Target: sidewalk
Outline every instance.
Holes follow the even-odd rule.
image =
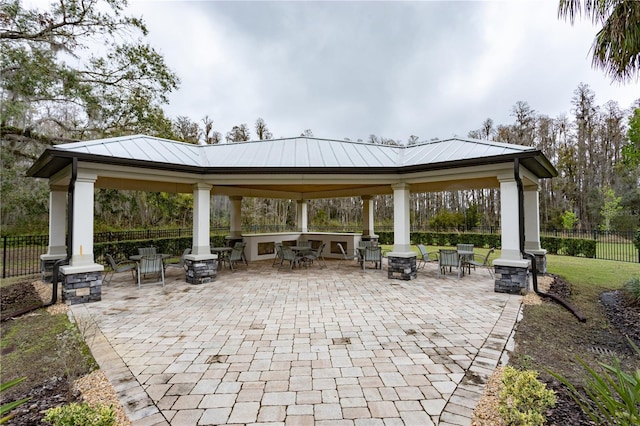
[[[96,337],[88,340],[93,354],[114,387],[133,425],[203,425],[226,424],[347,425],[468,425],[485,382],[498,363],[519,314],[521,297],[494,292],[490,273],[480,268],[458,281],[455,274],[438,277],[436,265],[429,265],[412,281],[388,280],[386,270],[362,272],[356,265],[329,261],[323,270],[315,266],[290,271],[271,266],[270,262],[254,262],[233,272],[221,270],[215,282],[199,285],[186,284],[180,271],[172,272],[165,286],[136,287],[128,274],[121,274],[103,289],[102,302],[71,306],[71,311],[78,321],[97,323]]]

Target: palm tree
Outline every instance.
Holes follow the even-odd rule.
[[[584,15],[590,17],[593,23],[603,25],[594,40],[592,47],[593,55],[592,63],[594,67],[602,68],[613,80],[622,82],[636,78],[640,75],[640,1],[634,0],[559,0],[558,18],[568,19],[573,24],[577,16]]]

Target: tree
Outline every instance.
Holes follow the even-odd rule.
[[[313,133],[311,129],[307,129],[303,131],[300,136],[303,137],[314,137]]]
[[[216,131],[214,131],[211,136],[209,144],[219,144],[222,140],[222,135],[220,132]]]
[[[602,25],[595,38],[591,49],[593,53],[592,63],[594,67],[603,69],[614,81],[624,81],[633,79],[634,75],[636,79],[640,76],[640,2],[633,0],[559,0],[558,18],[569,19],[572,25],[580,15],[591,18],[593,23]]]
[[[238,126],[234,126],[231,131],[227,133],[226,138],[227,142],[239,142],[246,141],[250,140],[250,132],[248,127],[246,123]]]
[[[212,144],[213,121],[207,114],[202,120],[203,125],[203,129],[202,133],[204,141],[204,144]]]
[[[468,137],[477,139],[486,140],[492,140],[496,133],[496,131],[494,128],[494,121],[490,118],[488,118],[483,121],[482,126],[480,129],[470,131],[468,134]]]
[[[51,5],[49,10],[25,9],[20,0],[8,0],[0,3],[0,15],[3,25],[0,31],[0,123],[32,130],[45,123],[53,123],[60,134],[71,137],[96,137],[142,131],[163,136],[171,132],[171,124],[159,106],[168,102],[167,94],[178,87],[179,79],[166,65],[162,56],[141,40],[148,33],[142,19],[124,16],[125,0],[59,0]],[[70,113],[68,121],[54,113],[62,109]],[[100,57],[96,52],[105,52]]]
[[[213,121],[207,114],[202,120],[204,126],[203,129],[204,144],[219,144],[222,139],[222,133],[213,130]]]
[[[272,134],[269,130],[264,120],[260,117],[256,120],[255,127],[255,129],[257,136],[259,140],[269,140],[273,138]]]
[[[415,135],[410,135],[408,139],[408,145],[413,145],[418,143],[419,141],[419,137]]]
[[[182,141],[191,143],[196,144],[198,143],[202,134],[202,131],[198,123],[191,121],[188,117],[184,116],[178,116],[174,122],[174,131],[178,139]]]
[[[511,140],[508,142],[523,145],[530,146],[534,145],[535,138],[534,135],[536,124],[536,115],[535,110],[532,109],[527,102],[517,101],[515,105],[512,108],[512,113],[511,115],[515,117],[515,122],[511,130]]]
[[[563,229],[567,230],[571,230],[574,229],[579,220],[577,216],[574,212],[570,211],[564,211],[561,218],[562,225]]]
[[[602,222],[599,228],[603,231],[612,231],[612,221],[622,210],[622,206],[620,206],[621,197],[617,197],[614,190],[609,187],[601,188],[600,190],[604,203],[600,211],[602,218]]]
[[[640,165],[640,108],[635,108],[631,117],[629,117],[629,127],[627,133],[629,143],[622,148],[623,164],[630,170],[637,169]]]

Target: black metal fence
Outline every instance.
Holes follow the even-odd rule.
[[[40,255],[47,252],[48,240],[48,235],[29,235],[27,236],[2,236],[2,252],[0,256],[2,260],[2,278],[40,274]],[[542,229],[540,237],[574,238],[596,240],[596,258],[606,260],[640,263],[640,254],[633,244],[634,232],[594,231],[552,230]],[[180,238],[192,236],[192,228],[175,229],[139,230],[111,232],[102,232],[94,234],[94,243],[105,243],[166,238]],[[292,231],[291,227],[267,226],[254,226],[242,228],[244,233],[287,232]],[[355,226],[342,229],[314,228],[314,232],[357,232],[359,227]],[[217,235],[224,235],[228,233],[228,228],[213,227],[211,233]],[[484,233],[500,233],[500,229],[496,228],[489,229],[474,229],[473,232]],[[387,230],[388,227],[378,227],[379,231]],[[422,230],[412,229],[413,232],[421,231],[428,232],[430,230]],[[461,232],[455,230],[451,232]]]
[[[34,235],[32,236],[2,236],[2,278],[30,275],[40,273],[40,255],[47,252],[48,240],[48,235]]]

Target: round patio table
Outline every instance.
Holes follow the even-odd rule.
[[[223,247],[213,247],[210,249],[212,253],[214,253],[218,255],[218,267],[219,271],[221,269],[225,259],[227,258],[229,254],[233,249],[232,247],[225,246]]]

